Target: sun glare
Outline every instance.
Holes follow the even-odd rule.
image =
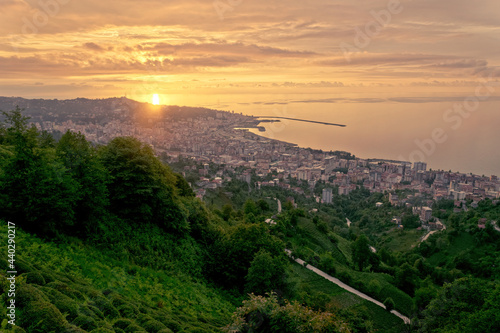
[[[159,105],[160,103],[159,95],[157,94],[153,94],[152,100],[152,104],[155,105]]]

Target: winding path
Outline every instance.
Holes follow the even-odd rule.
[[[311,265],[307,264],[305,267],[306,268],[330,281],[330,282],[334,283],[345,290],[354,294],[379,306],[386,310],[386,306],[382,303],[359,291],[349,286],[338,279],[331,276]],[[390,312],[403,320],[406,324],[410,324],[411,322],[409,318],[403,315],[395,310],[390,311]],[[304,266],[305,262],[301,259],[297,258],[292,258],[290,250],[286,249],[286,253],[296,262],[301,265]]]

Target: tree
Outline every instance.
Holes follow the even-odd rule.
[[[371,251],[368,244],[368,239],[363,233],[351,244],[352,250],[352,256],[353,262],[357,265],[359,270],[362,271],[364,267],[369,261],[371,255]]]
[[[244,223],[230,229],[224,237],[220,239],[213,245],[211,251],[212,255],[208,274],[216,281],[225,286],[235,287],[243,289],[246,275],[253,259],[260,250],[265,250],[273,257],[283,255],[284,251],[284,244],[277,238],[269,234],[267,226],[263,224],[250,224]]]
[[[255,216],[259,215],[259,212],[256,203],[251,199],[247,199],[247,200],[244,205],[244,212],[247,216],[251,214],[252,214]]]
[[[180,232],[188,230],[189,226],[186,219],[185,213],[176,195],[175,185],[177,180],[173,172],[156,158],[151,147],[132,137],[120,137],[112,140],[101,152],[100,157],[103,164],[110,173],[111,179],[109,186],[110,196],[110,205],[112,210],[116,215],[134,223],[140,223],[149,222],[154,223],[168,230]]]
[[[396,286],[408,294],[413,297],[415,288],[418,282],[418,271],[414,267],[409,265],[407,262],[400,266],[402,267],[396,268],[395,279]]]
[[[75,219],[74,206],[79,197],[79,186],[66,171],[65,166],[56,159],[54,149],[50,147],[40,147],[39,133],[34,126],[29,127],[27,122],[29,118],[22,116],[20,108],[16,108],[13,112],[2,112],[5,117],[6,128],[2,131],[2,143],[10,147],[13,152],[5,163],[5,170],[0,175],[0,191],[4,218],[17,222],[28,230],[35,232],[57,233],[74,224]]]
[[[348,325],[342,321],[334,314],[327,312],[321,312],[315,311],[296,302],[291,302],[285,301],[283,305],[279,302],[276,294],[272,293],[267,297],[251,295],[249,300],[244,301],[243,306],[237,309],[232,318],[232,323],[222,329],[225,332],[263,332],[312,333],[322,333],[349,332]]]
[[[286,260],[283,255],[273,257],[267,250],[260,250],[254,257],[251,263],[245,278],[246,283],[245,288],[246,293],[254,293],[259,295],[263,295],[267,292],[274,291],[279,291],[283,292],[286,287],[285,271],[286,269]]]
[[[83,134],[67,131],[61,138],[57,144],[56,149],[56,155],[66,168],[71,176],[79,185],[79,189],[80,196],[76,203],[75,212],[77,223],[77,228],[84,233],[89,233],[99,220],[106,214],[106,210],[109,204],[107,185],[109,181],[109,174],[98,159],[96,150],[86,139]]]
[[[422,319],[419,324],[422,331],[429,332],[439,331],[444,332],[498,332],[500,329],[500,304],[498,300],[500,297],[500,286],[498,282],[494,283],[488,283],[481,280],[469,277],[465,277],[457,280],[450,284],[446,284],[443,288],[439,290],[437,297],[433,299],[422,313]]]
[[[401,222],[405,229],[417,228],[418,227],[421,225],[419,217],[410,213],[404,215]]]

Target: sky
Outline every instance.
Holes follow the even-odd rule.
[[[210,96],[237,96],[240,101],[258,100],[260,95],[291,96],[328,96],[333,99],[341,96],[355,101],[360,98],[447,98],[451,95],[469,95],[486,81],[492,86],[497,86],[500,78],[500,2],[496,0],[307,0],[281,0],[187,0],[179,1],[157,0],[0,0],[0,95],[30,98],[96,98],[122,96],[149,102],[154,94],[159,94],[162,104],[200,105],[211,101]]]

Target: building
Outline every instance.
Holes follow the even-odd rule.
[[[322,202],[324,203],[331,204],[332,202],[332,189],[330,188],[324,188],[322,192]]]
[[[425,221],[425,222],[429,221],[432,217],[432,209],[429,207],[422,207],[421,211],[420,212],[420,216],[421,220]]]
[[[421,162],[415,162],[413,166],[413,170],[418,171],[416,172],[421,171],[426,171],[427,167],[427,163]]]

